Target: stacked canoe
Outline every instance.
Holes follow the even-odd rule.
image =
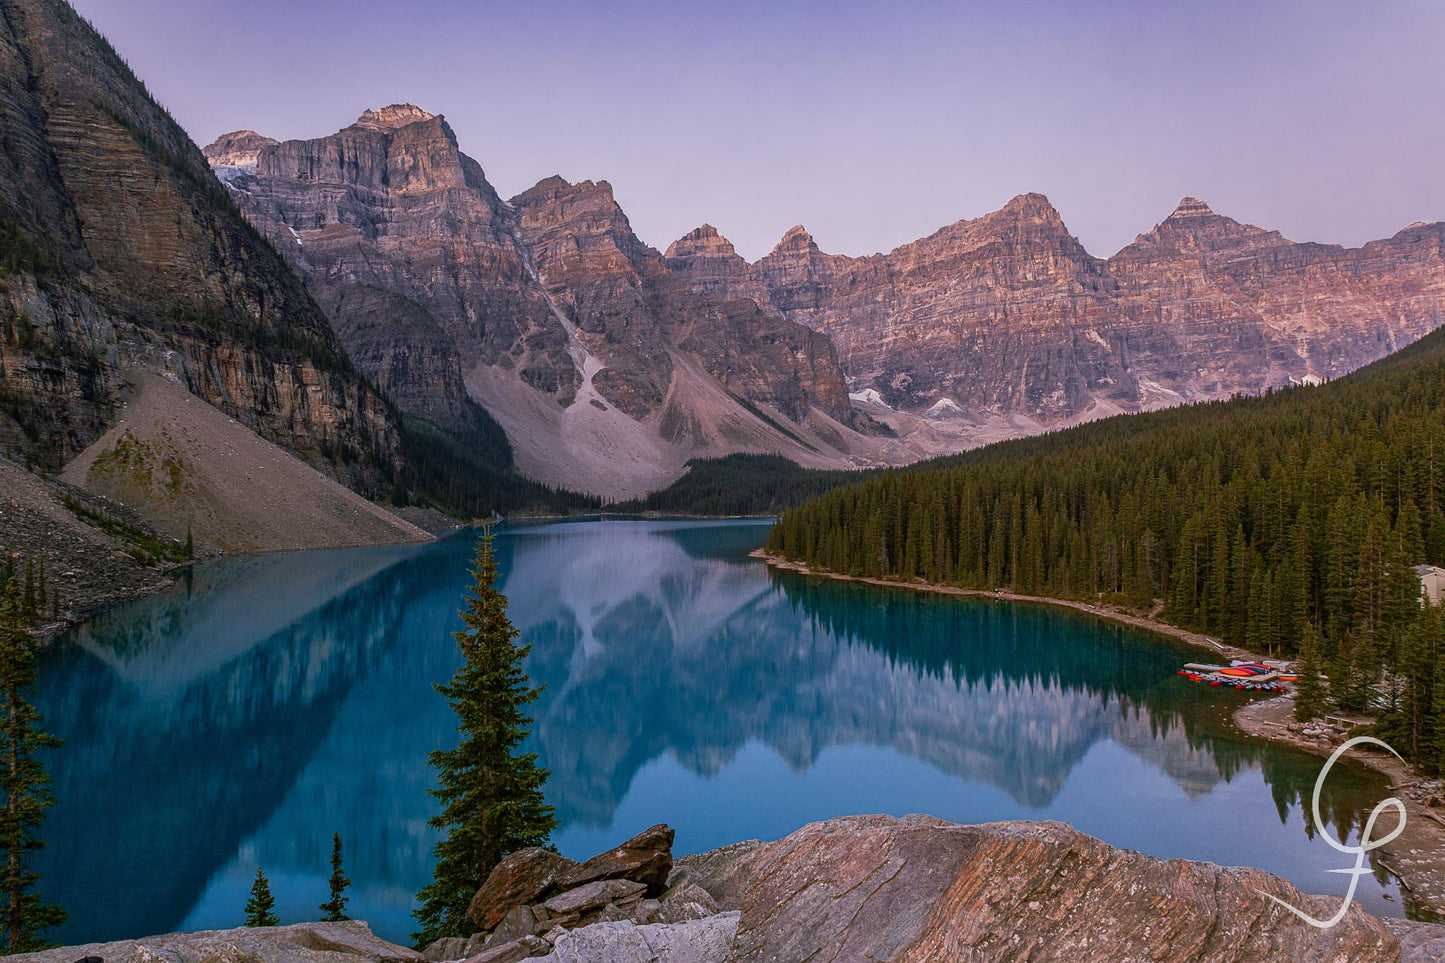
[[[1229,666],[1188,663],[1177,673],[1195,682],[1207,683],[1212,686],[1225,686],[1246,690],[1280,692],[1287,691],[1285,683],[1295,681],[1296,677],[1290,670],[1290,665],[1285,662],[1232,660]]]

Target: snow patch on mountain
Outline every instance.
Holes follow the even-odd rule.
[[[966,414],[964,409],[951,399],[945,397],[938,400],[924,413],[926,417],[938,419],[959,417]]]
[[[851,401],[878,406],[892,410],[892,406],[888,405],[884,400],[880,393],[874,388],[868,388],[858,392],[850,392],[848,396]]]

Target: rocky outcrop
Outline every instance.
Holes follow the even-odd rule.
[[[364,921],[300,923],[288,926],[177,933],[140,939],[59,948],[12,957],[30,963],[68,963],[89,958],[111,963],[152,963],[161,959],[170,963],[212,963],[225,960],[248,963],[420,963],[422,955],[374,936]]]
[[[0,363],[0,445],[53,469],[90,443],[113,421],[128,367],[170,371],[194,393],[253,430],[359,490],[373,491],[385,483],[398,455],[398,429],[382,399],[352,369],[326,318],[284,262],[250,228],[210,173],[206,160],[103,40],[62,0],[5,0],[0,6],[0,137],[7,144],[0,165]]]
[[[483,930],[492,930],[515,908],[534,902],[558,888],[558,880],[580,865],[549,850],[529,847],[509,855],[493,870],[475,895],[469,908],[468,916]]]
[[[1382,921],[1353,906],[1333,928],[1315,929],[1264,897],[1271,894],[1321,919],[1333,915],[1338,904],[1333,898],[1304,895],[1284,880],[1259,870],[1150,857],[1113,847],[1057,822],[1005,822],[967,826],[918,815],[844,817],[808,825],[776,843],[747,843],[677,860],[662,900],[641,899],[643,884],[615,879],[594,881],[511,911],[489,932],[438,941],[421,954],[377,940],[363,923],[320,923],[187,934],[56,949],[17,958],[35,963],[68,963],[91,955],[116,963],[158,960],[375,961],[466,960],[470,963],[513,963],[526,959],[563,963],[739,963],[755,961],[1061,960],[1279,961],[1360,960],[1424,963],[1438,959],[1445,926],[1397,920]]]
[[[657,824],[609,851],[594,856],[580,865],[541,848],[524,849],[510,855],[494,868],[471,901],[467,915],[488,936],[486,945],[493,946],[562,928],[570,929],[608,918],[613,920],[632,919],[635,923],[676,922],[676,918],[709,915],[677,912],[692,899],[686,892],[667,892],[667,882],[672,866],[673,829]],[[656,918],[662,905],[669,906],[668,920]]]
[[[675,836],[674,831],[666,825],[659,824],[649,828],[613,850],[593,856],[584,863],[564,875],[559,882],[565,888],[584,886],[599,881],[623,880],[636,881],[644,887],[649,897],[661,897],[672,867],[671,849]]]
[[[1260,894],[1271,893],[1321,918],[1334,914],[1337,900],[1302,895],[1286,881],[1258,870],[1154,858],[1114,848],[1058,822],[1008,822],[963,827],[928,817],[858,816],[812,824],[773,844],[736,848],[727,859],[702,860],[689,877],[720,895],[719,903],[742,914],[727,960],[993,960],[1166,959],[1182,961],[1424,959],[1416,950],[1439,938],[1440,925],[1391,921],[1391,926],[1355,908],[1333,929],[1312,928]]]
[[[521,923],[501,926],[464,947],[471,962],[520,959],[612,961],[693,960],[710,963],[791,960],[846,961],[1156,959],[1199,961],[1428,960],[1445,939],[1445,926],[1379,920],[1355,907],[1332,929],[1312,928],[1264,896],[1269,893],[1321,919],[1334,915],[1336,900],[1303,895],[1289,883],[1261,870],[1155,858],[1109,846],[1060,822],[1007,822],[968,826],[926,817],[855,816],[811,824],[775,843],[745,843],[679,860],[662,901],[639,901],[641,884],[610,880],[589,882],[536,906],[512,911]]]
[[[662,257],[636,238],[606,182],[577,184],[551,177],[509,203],[501,200],[443,119],[409,104],[366,111],[355,124],[329,137],[276,144],[247,131],[226,135],[206,150],[243,211],[303,276],[353,358],[404,410],[454,432],[468,424],[473,400],[485,406],[505,428],[524,472],[552,484],[615,495],[637,494],[675,479],[691,456],[750,450],[787,451],[804,460],[845,462],[852,418],[841,370],[827,337],[760,309],[752,300],[724,300],[696,292],[669,271]]]
[[[262,149],[276,145],[277,141],[249,129],[224,134],[202,150],[203,155],[220,178],[224,180],[241,173],[254,173]]]
[[[1187,197],[1167,220],[1106,261],[1088,254],[1043,195],[1025,194],[983,218],[961,221],[889,253],[857,258],[825,254],[801,225],[790,229],[770,254],[749,266],[708,226],[694,231],[669,247],[668,267],[698,288],[723,297],[743,297],[830,335],[856,393],[873,388],[882,404],[934,418],[978,420],[1019,415],[1039,425],[1336,377],[1409,343],[1445,321],[1445,225],[1413,225],[1394,237],[1355,249],[1300,242],[1214,214],[1204,203]]]

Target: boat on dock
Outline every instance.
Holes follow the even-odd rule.
[[[1285,662],[1232,660],[1228,666],[1199,663],[1188,663],[1176,673],[1195,682],[1207,683],[1212,686],[1227,686],[1238,689],[1261,691],[1281,692],[1288,691],[1285,683],[1295,681],[1295,676],[1288,671],[1292,666]]]

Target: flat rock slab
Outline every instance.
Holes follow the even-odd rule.
[[[365,921],[303,923],[286,926],[178,933],[133,940],[60,948],[6,958],[31,963],[71,963],[87,956],[99,957],[107,963],[364,963],[422,963],[424,956],[410,949],[392,944],[373,935]]]
[[[610,903],[620,904],[641,898],[646,888],[643,883],[622,879],[604,879],[582,885],[557,895],[543,904],[548,913],[555,917],[565,917],[603,907]]]
[[[649,828],[616,848],[592,857],[559,881],[560,888],[571,889],[596,880],[625,879],[646,884],[648,897],[658,897],[664,892],[672,866],[671,849],[675,832],[664,823]]]
[[[1334,899],[1301,895],[1290,883],[1260,870],[1155,858],[1115,848],[1057,822],[1006,822],[963,827],[926,817],[862,816],[813,824],[742,857],[729,871],[748,881],[730,961],[881,961],[1029,960],[1052,961],[1338,961],[1400,959],[1400,943],[1384,923],[1355,906],[1332,930],[1312,928],[1260,894],[1273,894],[1318,918],[1329,918],[1340,904]]]
[[[733,912],[684,923],[638,925],[628,922],[599,923],[560,934],[551,953],[538,958],[538,963],[727,963],[731,960],[730,949],[738,924],[738,914]]]

